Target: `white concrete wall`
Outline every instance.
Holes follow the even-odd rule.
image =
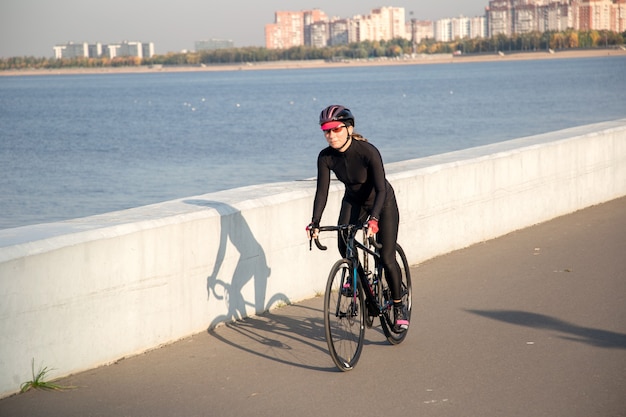
[[[168,343],[228,320],[262,311],[278,301],[296,302],[323,291],[328,269],[337,257],[334,239],[329,235],[323,240],[333,249],[327,252],[309,251],[304,229],[310,218],[314,186],[313,180],[246,187],[91,217],[0,231],[0,397],[18,391],[20,383],[31,380],[31,361],[56,370],[53,377],[85,370]],[[412,264],[583,208],[626,195],[626,119],[622,119],[420,159],[387,165],[387,175],[397,192],[401,213],[400,240]],[[343,187],[334,184],[323,222],[332,224],[335,220]]]

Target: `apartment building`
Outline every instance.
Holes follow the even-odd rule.
[[[583,1],[578,4],[578,27],[582,30],[598,29],[599,30],[611,30],[611,18],[613,6],[613,2],[610,0],[586,0],[588,1]]]
[[[471,29],[471,21],[469,18],[461,16],[462,17],[450,19],[451,21],[451,28],[452,40],[457,39],[464,39],[470,37]]]
[[[405,19],[405,9],[396,7],[380,7],[382,8],[373,9],[370,14],[363,18],[370,22],[365,33],[359,35],[364,40],[390,40],[396,38],[406,38]]]
[[[578,30],[608,30],[618,32],[622,32],[626,30],[624,23],[626,18],[626,0],[491,0],[486,10],[486,14],[488,25],[488,36],[520,34],[536,31],[540,32],[551,31],[561,31],[571,28]]]
[[[575,28],[574,19],[574,8],[570,7],[567,3],[552,2],[545,6],[542,11],[542,16],[540,13],[540,18],[538,22],[538,31],[543,32],[552,30],[555,31],[563,31],[569,28]]]
[[[303,11],[304,29],[304,44],[316,47],[322,47],[327,45],[329,37],[327,22],[328,19],[324,13],[318,10]]]
[[[509,0],[494,0],[489,1],[489,5],[486,10],[488,25],[488,36],[491,37],[501,34],[509,36],[513,33],[512,23],[513,9],[512,2]]]
[[[350,36],[351,28],[355,23],[348,19],[337,19],[332,21],[324,24],[329,28],[329,36],[327,45],[331,46],[338,45],[344,45],[350,43],[350,39],[354,39],[355,38]]]
[[[54,57],[58,59],[63,58],[69,58],[90,57],[90,51],[101,50],[101,45],[90,47],[88,43],[85,42],[81,43],[68,42],[67,44],[63,45],[57,45],[53,46]]]
[[[444,19],[440,19],[435,22],[434,27],[435,31],[434,36],[435,40],[443,42],[447,42],[453,40],[452,33],[452,21],[448,17]]]
[[[382,7],[374,9],[367,15],[356,15],[349,19],[330,18],[323,12],[317,9],[308,11],[281,11],[275,13],[275,22],[265,26],[266,48],[273,49],[283,49],[301,45],[319,47],[346,44],[353,42],[390,40],[396,38],[410,39],[417,43],[425,39],[433,39],[444,42],[460,39],[493,37],[501,34],[508,36],[533,32],[562,31],[571,28],[578,30],[608,30],[620,32],[626,31],[626,0],[490,0],[483,16],[446,18],[432,22],[413,19],[407,22],[405,18],[405,9],[397,7]]]
[[[434,22],[432,26],[434,29],[433,33],[435,41],[446,42],[463,39],[478,38],[483,38],[487,36],[486,17],[480,16],[472,18],[461,16],[460,17],[440,19]]]
[[[312,39],[312,34],[309,29],[305,36],[305,28],[309,28],[314,23],[323,23],[328,21],[326,14],[318,9],[304,11],[279,11],[275,12],[275,23],[265,25],[265,30],[266,48],[271,49],[286,49],[297,46],[307,45],[311,45]],[[320,42],[324,35],[320,31],[320,27],[317,27],[315,32],[316,42]]]
[[[86,42],[79,43],[69,42],[63,45],[57,45],[53,46],[54,57],[58,59],[65,58],[110,58],[131,56],[140,58],[151,57],[155,54],[154,45],[152,42],[146,43],[131,41],[126,41],[116,44],[104,44],[100,43],[90,44]]]
[[[320,47],[330,45],[346,44],[351,42],[388,40],[398,37],[406,38],[405,15],[405,8],[389,7],[374,8],[369,15],[357,15],[350,19],[344,19],[336,17],[329,19],[326,13],[318,9],[305,11],[275,11],[275,23],[265,25],[266,48],[271,49],[282,49],[303,45]]]
[[[308,25],[308,30],[305,31],[305,44],[318,48],[324,47],[331,44],[330,37],[331,36],[328,29],[328,22],[313,22]]]
[[[469,38],[487,38],[488,34],[487,20],[485,16],[478,16],[470,18],[470,29]]]
[[[435,39],[435,26],[433,21],[425,20],[417,20],[413,19],[409,22],[407,22],[407,33],[409,34],[409,38],[413,40],[415,43],[419,43],[424,40],[429,39]]]

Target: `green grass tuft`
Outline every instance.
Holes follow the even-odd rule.
[[[25,382],[20,385],[20,392],[23,393],[29,391],[30,389],[34,389],[51,390],[58,391],[75,388],[70,386],[63,386],[56,384],[52,382],[46,381],[46,378],[53,369],[49,369],[46,367],[40,367],[39,371],[35,374],[34,367],[34,358],[31,363],[32,374],[33,380]]]

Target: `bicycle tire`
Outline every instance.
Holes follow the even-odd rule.
[[[347,259],[341,259],[333,265],[328,278],[324,300],[324,320],[325,334],[330,356],[337,367],[342,371],[349,371],[357,364],[363,348],[365,327],[364,322],[365,314],[363,296],[359,280],[357,280],[356,295],[352,292],[343,289],[347,279],[352,280],[352,262]]]
[[[387,339],[390,344],[396,345],[402,342],[407,336],[408,330],[396,331],[393,325],[394,320],[393,317],[392,306],[393,302],[388,284],[384,272],[382,273],[384,279],[380,280],[382,301],[388,307],[380,317],[381,326]],[[410,322],[412,306],[412,289],[410,271],[409,265],[404,252],[401,246],[397,243],[396,248],[396,259],[400,266],[401,271],[402,293],[402,299],[407,311],[407,316]]]

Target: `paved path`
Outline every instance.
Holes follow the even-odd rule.
[[[626,417],[626,197],[595,207],[425,262],[413,268],[414,311],[411,329],[406,341],[397,347],[387,345],[378,327],[366,332],[367,344],[356,370],[343,374],[334,368],[326,350],[320,297],[186,339],[167,347],[58,381],[78,388],[63,392],[34,391],[0,400],[0,417],[174,416],[366,416],[571,417]]]

